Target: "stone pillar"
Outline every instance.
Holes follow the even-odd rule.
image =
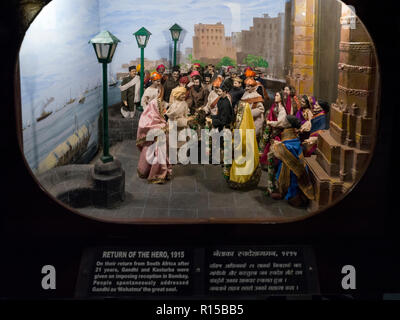
[[[312,204],[312,209],[318,209],[326,206],[333,202],[348,191],[358,181],[365,170],[371,154],[376,134],[376,120],[379,94],[378,90],[379,86],[376,56],[373,43],[367,31],[361,22],[346,5],[342,5],[341,28],[341,36],[339,48],[340,55],[338,66],[339,72],[338,87],[338,97],[336,103],[332,103],[330,115],[330,129],[320,134],[318,141],[318,146],[315,156],[307,160],[318,192],[316,201]],[[326,193],[330,195],[323,199],[318,196]]]
[[[94,189],[92,198],[93,204],[96,207],[114,208],[115,207],[125,200],[125,172],[122,168],[119,159],[114,159],[112,162],[104,163],[100,160],[95,164],[91,174],[94,181]]]
[[[355,147],[362,150],[369,150],[372,145],[372,141],[375,134],[374,130],[370,130],[376,126],[374,121],[377,111],[376,92],[376,61],[374,47],[370,37],[361,22],[352,12],[348,7],[344,5],[342,11],[341,23],[342,27],[341,32],[339,71],[338,98],[336,102],[332,107],[332,115],[331,119],[332,135],[337,141],[350,147]]]
[[[314,90],[313,86],[314,64],[315,60],[314,51],[315,25],[315,0],[294,0],[294,14],[292,20],[292,26],[293,46],[292,51],[293,59],[288,78],[290,84],[296,88],[297,95],[313,95]]]

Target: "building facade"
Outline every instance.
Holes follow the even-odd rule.
[[[236,33],[232,36],[234,45],[235,45],[238,52],[237,57],[238,63],[243,63],[248,54],[260,56],[268,62],[269,66],[267,70],[267,74],[276,78],[284,78],[285,73],[284,70],[284,22],[285,13],[279,13],[277,17],[271,17],[267,14],[264,14],[263,17],[253,17],[253,26],[251,26],[249,30],[243,30],[240,34]]]
[[[236,60],[236,48],[232,44],[232,37],[225,36],[225,29],[224,25],[220,21],[216,24],[196,24],[194,27],[193,48],[193,58],[198,59],[206,63],[216,63],[221,59],[226,56]]]

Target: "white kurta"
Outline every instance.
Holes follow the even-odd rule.
[[[203,110],[207,113],[205,114],[217,115],[218,108],[217,107],[217,103],[212,109],[211,106],[215,100],[219,97],[217,93],[213,90],[212,90],[208,96],[207,104],[203,107]]]
[[[188,104],[184,101],[175,100],[169,107],[166,113],[168,117],[170,132],[174,128],[177,132],[177,137],[179,137],[179,133],[187,127],[187,125],[189,110]],[[171,147],[175,147],[175,148],[179,147],[186,142],[181,142],[173,141],[173,138],[170,142]]]
[[[264,106],[262,102],[259,102],[251,104],[251,111],[256,129],[256,135],[259,136],[262,134],[262,131],[264,123]],[[255,91],[251,92],[245,91],[241,99],[241,101],[257,98],[262,96]]]

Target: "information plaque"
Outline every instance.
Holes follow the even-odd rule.
[[[202,248],[133,248],[115,247],[89,248],[83,253],[76,289],[76,297],[81,298],[138,298],[153,299],[181,297],[194,298],[261,298],[265,296],[282,295],[310,295],[319,294],[319,288],[316,264],[312,248],[305,246],[282,246],[258,247],[224,247]]]

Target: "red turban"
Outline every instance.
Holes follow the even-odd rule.
[[[158,73],[159,69],[163,68],[165,70],[166,69],[164,65],[162,64],[158,66],[157,67],[156,69]]]
[[[183,76],[185,77],[181,77],[179,81],[180,83],[185,84],[189,83],[189,80],[187,76]]]
[[[193,77],[197,75],[200,76],[200,73],[199,72],[195,70],[196,71],[193,71],[190,75],[190,77]]]

